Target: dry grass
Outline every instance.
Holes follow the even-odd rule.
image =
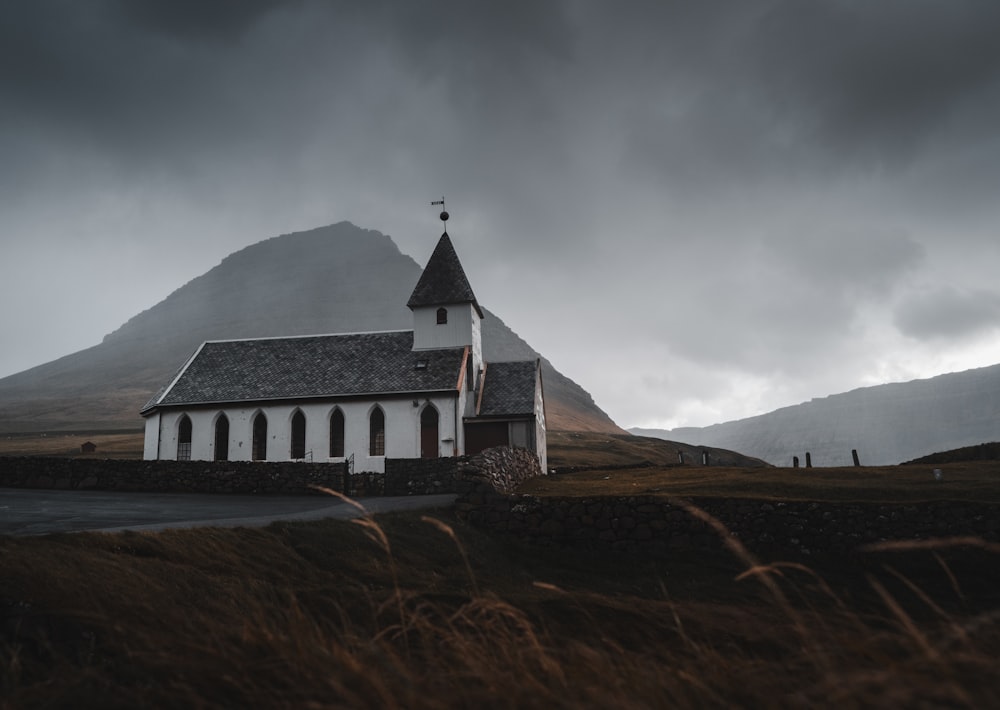
[[[140,459],[143,453],[143,432],[107,433],[75,433],[55,432],[53,433],[21,434],[8,434],[0,435],[0,456],[34,456],[88,458]],[[95,454],[81,454],[81,445],[88,441],[97,445]]]
[[[955,464],[844,468],[746,468],[685,466],[656,468],[591,470],[535,478],[524,483],[518,492],[538,496],[583,497],[637,495],[728,497],[793,500],[856,501],[899,503],[933,500],[952,500],[1000,503],[1000,461]],[[943,472],[943,480],[937,481],[932,474],[935,467]]]
[[[636,436],[624,433],[548,430],[547,435],[548,461],[550,468],[636,465],[646,463],[661,465],[671,465],[679,463],[678,452],[682,452],[687,463],[700,463],[703,450],[711,451],[711,461],[716,465],[739,466],[769,466],[764,462],[735,452],[668,441],[657,438]]]
[[[991,707],[999,702],[1000,653],[994,552],[966,545],[876,552],[849,565],[822,559],[812,569],[757,560],[741,549],[658,558],[510,546],[450,519],[395,515],[349,523],[278,524],[262,530],[226,529],[179,530],[155,534],[85,534],[0,540],[0,707],[375,707],[382,708],[505,707]]]

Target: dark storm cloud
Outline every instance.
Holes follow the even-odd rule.
[[[111,7],[138,27],[152,32],[169,34],[181,38],[193,38],[214,37],[232,39],[239,37],[243,32],[270,12],[282,6],[295,5],[294,1],[276,0],[166,0],[111,0]]]
[[[912,295],[896,309],[895,324],[907,336],[921,340],[932,339],[962,339],[985,331],[1000,330],[1000,293],[983,289],[969,289],[947,285],[933,287]]]
[[[613,372],[670,370],[668,379],[615,380],[608,390],[627,405],[647,397],[650,411],[682,390],[715,398],[781,389],[802,393],[820,375],[866,367],[872,358],[850,343],[891,334],[930,339],[959,321],[963,333],[981,333],[992,312],[983,275],[961,282],[961,255],[987,262],[996,232],[995,184],[1000,184],[1000,45],[992,36],[1000,23],[1000,5],[972,0],[638,2],[419,2],[47,0],[4,4],[0,22],[0,237],[23,245],[72,246],[81,255],[96,243],[122,258],[131,251],[137,273],[169,256],[189,269],[162,286],[171,289],[250,241],[345,218],[388,233],[419,259],[425,238],[416,211],[445,192],[463,257],[480,293],[524,319],[510,324],[591,389]],[[539,314],[539,303],[558,310],[566,332],[590,333],[599,322],[607,338],[577,347]],[[912,289],[934,267],[965,288],[930,299]],[[623,344],[649,363],[614,367]],[[511,282],[533,284],[512,294]],[[122,305],[122,321],[136,311]]]
[[[630,143],[632,158],[656,172],[676,175],[680,187],[712,187],[720,181],[752,179],[764,169],[772,178],[800,179],[820,166],[834,176],[874,170],[894,172],[941,148],[939,141],[962,144],[990,134],[1000,114],[1000,49],[993,32],[1000,23],[1000,6],[975,2],[806,3],[790,2],[752,3],[699,5],[701,12],[680,22],[670,9],[661,10],[662,43],[669,46],[678,40],[675,27],[698,40],[680,40],[684,55],[655,45],[651,57],[656,73],[640,96]],[[656,36],[647,29],[633,26],[640,43]],[[634,69],[642,77],[645,68],[637,65]]]

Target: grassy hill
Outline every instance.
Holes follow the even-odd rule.
[[[780,466],[790,465],[793,455],[804,459],[805,452],[811,452],[813,462],[820,466],[851,465],[853,450],[857,450],[863,463],[870,465],[890,465],[928,455],[933,452],[974,445],[980,442],[994,440],[1000,430],[1000,364],[920,380],[862,388],[813,400],[757,416],[698,428],[681,428],[670,431],[632,428],[632,433],[685,441],[736,450]]]

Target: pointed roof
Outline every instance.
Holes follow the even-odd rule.
[[[412,310],[416,307],[443,305],[461,303],[472,303],[481,319],[483,314],[450,239],[446,231],[441,237],[406,305]]]

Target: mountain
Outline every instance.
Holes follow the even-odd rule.
[[[863,388],[780,409],[767,414],[705,427],[662,430],[632,428],[631,433],[736,450],[776,465],[789,466],[796,455],[805,465],[805,453],[810,451],[813,466],[836,466],[853,464],[851,449],[857,449],[862,465],[888,465],[914,459],[934,452],[1000,440],[1000,364],[932,378]]]
[[[142,428],[139,410],[170,378],[204,340],[402,329],[412,329],[412,316],[405,304],[423,269],[411,258],[402,254],[390,237],[343,222],[334,225],[272,238],[233,253],[213,269],[189,282],[153,307],[137,315],[92,347],[0,380],[0,432],[21,432]],[[579,385],[562,375],[544,357],[542,362],[548,424],[551,429],[622,432]],[[529,359],[541,356],[492,313],[485,309],[482,330],[485,357],[489,361]]]

